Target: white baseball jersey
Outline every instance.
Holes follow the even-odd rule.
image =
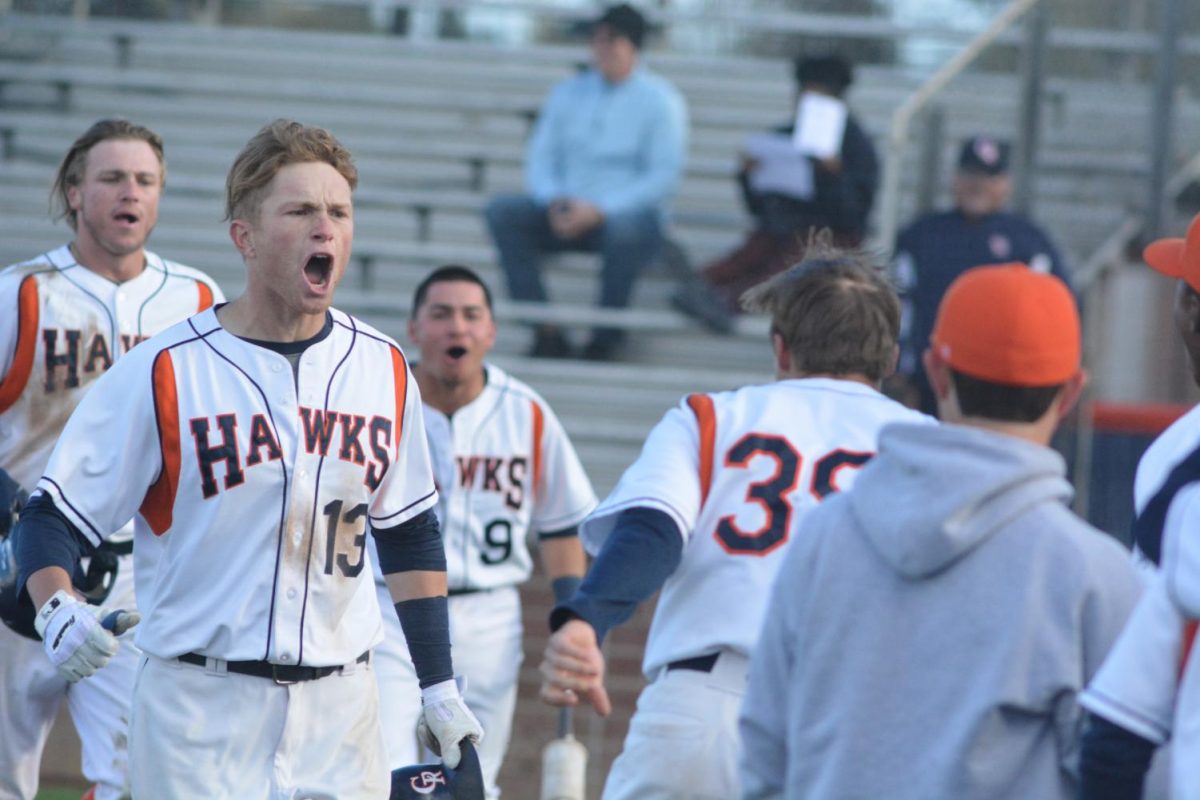
[[[327,666],[349,664],[380,639],[380,613],[365,550],[369,524],[378,530],[394,527],[436,504],[418,391],[402,352],[394,342],[343,312],[331,311],[331,332],[303,352],[296,375],[286,356],[228,334],[212,309],[175,326],[130,352],[99,381],[71,418],[38,485],[94,545],[135,512],[135,578],[142,621],[135,641],[148,653],[165,659],[193,652],[219,659]]]
[[[578,526],[596,506],[596,498],[588,478],[562,426],[552,410],[534,390],[497,367],[486,366],[486,383],[480,395],[449,417],[426,405],[425,423],[439,491],[438,514],[446,546],[448,578],[450,589],[486,589],[522,583],[531,575],[532,562],[528,546],[528,534],[554,532]]]
[[[1200,748],[1200,732],[1176,727],[1184,720],[1200,718],[1200,667],[1193,651],[1197,617],[1200,613],[1200,577],[1195,559],[1200,556],[1200,542],[1195,535],[1200,519],[1200,485],[1192,484],[1181,489],[1171,501],[1163,529],[1162,571],[1154,570],[1152,563],[1138,556],[1147,571],[1147,588],[1122,634],[1079,701],[1085,708],[1157,744],[1175,739],[1172,767],[1173,797],[1200,797],[1196,794],[1182,793],[1185,787],[1200,788],[1200,772],[1195,772]],[[1139,461],[1134,484],[1135,511],[1141,516],[1176,466],[1200,446],[1200,406],[1195,407],[1156,438]]]
[[[67,245],[0,272],[0,402],[0,466],[27,490],[34,486],[68,417],[94,381],[135,345],[171,325],[224,299],[214,282],[204,274],[146,251],[146,268],[137,278],[118,284],[78,264]]]
[[[683,560],[664,585],[650,630],[643,668],[649,678],[670,662],[727,649],[748,657],[756,642],[770,588],[790,538],[803,535],[803,515],[828,494],[849,488],[858,469],[874,455],[879,430],[889,422],[931,420],[860,383],[821,377],[783,381],[716,394],[691,394],[652,430],[637,461],[625,472],[614,491],[582,526],[585,547],[596,553],[622,510],[638,507],[654,508],[671,516],[684,540]]]
[[[77,264],[67,245],[0,272],[0,466],[30,491],[40,476],[68,416],[100,375],[140,341],[224,299],[218,287],[204,273],[145,252],[146,268],[137,278],[117,284]],[[0,631],[0,718],[5,720],[0,736],[0,796],[33,796],[37,780],[42,749],[58,707],[65,697],[82,743],[83,773],[96,787],[97,800],[127,795],[127,723],[135,669],[142,654],[126,642],[105,670],[69,688],[42,651],[41,643],[25,640],[6,629]],[[104,607],[109,609],[133,607],[132,555],[121,555],[115,583]],[[132,525],[126,525],[112,537],[125,540],[132,535]]]

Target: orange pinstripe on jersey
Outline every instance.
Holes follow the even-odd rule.
[[[201,281],[197,281],[199,296],[199,300],[197,313],[206,310],[212,306],[214,301],[214,297],[212,289],[209,285]]]
[[[1198,621],[1194,619],[1189,619],[1184,625],[1180,657],[1179,672],[1179,677],[1182,678],[1183,672],[1188,662],[1197,635]]]
[[[690,394],[687,399],[687,403],[697,418],[700,436],[700,445],[699,449],[700,461],[699,467],[701,494],[701,506],[706,501],[712,481],[716,432],[715,410],[712,398],[705,394]]]
[[[536,401],[531,400],[533,427],[532,461],[533,465],[533,494],[537,493],[541,484],[542,458],[542,446],[544,426],[544,413]]]
[[[141,513],[156,535],[162,535],[172,526],[173,508],[178,487],[181,458],[179,410],[174,369],[169,350],[164,350],[156,357],[152,374],[153,390],[162,461],[162,468],[158,478],[147,492],[140,508]]]
[[[0,382],[0,413],[11,407],[21,395],[27,383],[32,370],[36,347],[39,318],[38,290],[35,276],[29,275],[21,282],[18,293],[18,331],[14,357],[9,371]]]
[[[399,350],[393,347],[391,351],[394,372],[396,413],[395,424],[395,442],[398,449],[402,436],[407,384],[407,367],[403,356]]]

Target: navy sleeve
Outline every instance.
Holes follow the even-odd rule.
[[[1081,780],[1078,800],[1138,800],[1142,797],[1143,783],[1155,750],[1155,744],[1099,716],[1090,715],[1089,723],[1083,737],[1080,765]]]
[[[32,497],[23,507],[19,521],[13,533],[14,557],[18,566],[16,590],[20,596],[30,575],[43,568],[54,566],[62,567],[69,575],[74,575],[82,557],[93,552],[94,548],[72,522],[59,511],[50,497],[42,491]]]
[[[444,548],[436,513],[432,510],[426,510],[412,519],[391,528],[373,529],[381,570],[384,575],[407,571],[446,571],[446,561]]]
[[[659,510],[639,507],[620,512],[613,529],[580,587],[573,597],[556,605],[550,616],[551,631],[556,630],[571,618],[581,618],[595,629],[598,642],[602,642],[606,632],[630,618],[640,603],[654,594],[674,571],[682,559],[683,543],[676,525],[669,515]]]
[[[446,596],[435,596],[397,602],[395,606],[421,689],[453,678],[453,672],[448,617],[448,602]]]

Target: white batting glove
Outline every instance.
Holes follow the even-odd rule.
[[[82,603],[66,591],[59,590],[40,609],[35,619],[35,629],[42,638],[45,651],[61,676],[70,682],[75,682],[91,675],[106,664],[117,651],[119,645],[116,636],[135,626],[141,619],[137,611],[118,611],[110,613],[101,621],[102,611],[97,607]]]
[[[455,680],[447,680],[422,690],[423,713],[418,722],[418,736],[425,746],[441,757],[445,765],[452,769],[457,768],[461,759],[460,741],[468,737],[477,745],[483,736],[483,730],[478,720],[465,704]]]

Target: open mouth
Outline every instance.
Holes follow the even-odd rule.
[[[467,348],[460,346],[453,346],[446,351],[448,356],[455,360],[460,359],[467,354]]]
[[[122,212],[115,215],[115,220],[132,225],[137,223],[140,219],[137,215],[130,212]]]
[[[310,284],[320,287],[328,285],[331,277],[333,264],[332,257],[326,254],[317,254],[309,258],[305,265],[304,270],[305,275]]]

